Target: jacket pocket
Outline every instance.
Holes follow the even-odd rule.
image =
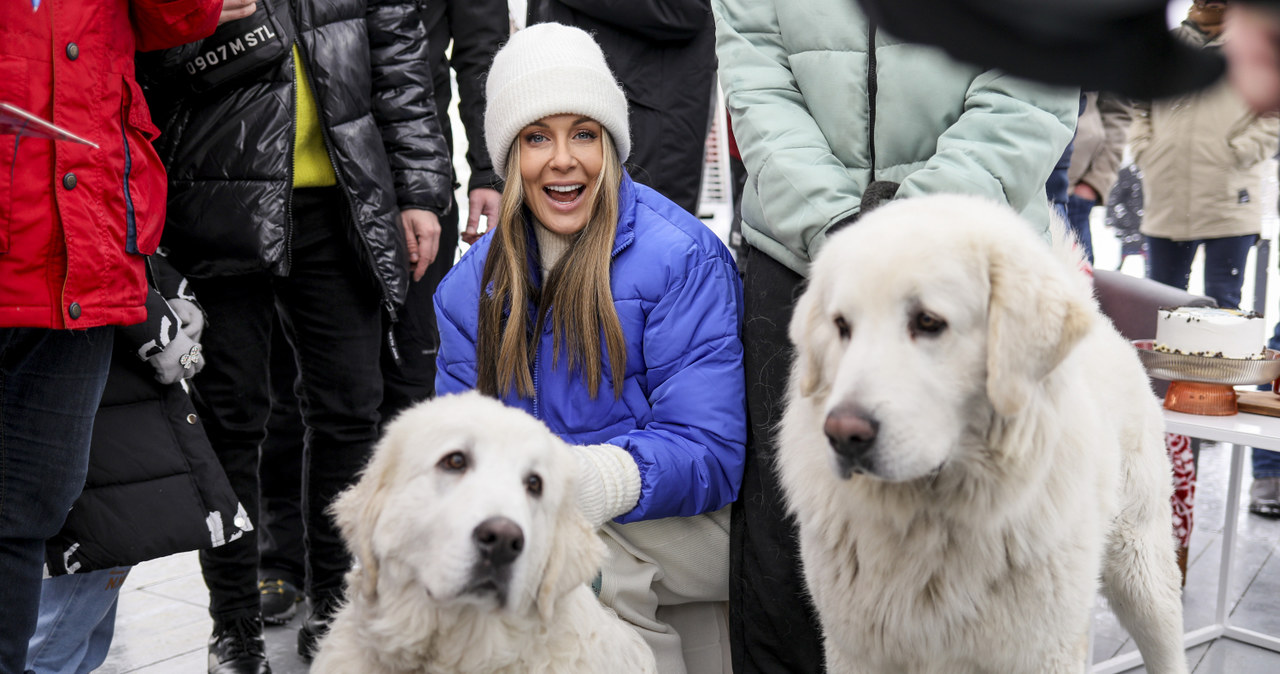
[[[9,132],[0,133],[0,254],[8,253],[10,246],[10,235],[13,217],[13,205],[17,188],[14,182],[19,178],[16,165],[19,146],[19,137]],[[28,98],[26,63],[23,59],[6,59],[0,62],[0,103],[7,103],[25,108]]]
[[[147,255],[154,253],[159,244],[165,217],[167,175],[152,142],[160,132],[152,122],[149,111],[139,85],[131,78],[123,77],[121,112],[121,128],[124,163],[121,188],[125,203],[126,235],[125,248],[128,253]]]

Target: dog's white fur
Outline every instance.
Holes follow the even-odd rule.
[[[610,673],[655,671],[652,652],[639,635],[599,602],[589,587],[605,554],[605,546],[577,509],[574,488],[576,462],[567,446],[535,418],[474,392],[423,402],[399,416],[390,425],[358,483],[341,495],[332,508],[341,530],[358,563],[347,577],[347,597],[311,668],[314,673]],[[524,543],[498,593],[473,540],[478,525],[492,517],[507,518],[522,530]],[[464,470],[445,459],[456,452],[462,454]]]
[[[1051,248],[1006,206],[971,197],[933,196],[887,204],[829,239],[812,268],[808,286],[795,310],[789,334],[797,349],[779,439],[778,467],[790,509],[798,519],[805,576],[823,625],[828,672],[1080,672],[1087,661],[1087,633],[1098,580],[1118,617],[1134,638],[1151,673],[1185,673],[1179,582],[1171,524],[1171,473],[1163,442],[1161,412],[1134,351],[1099,312],[1075,257]],[[842,464],[823,428],[832,414],[856,414],[879,425],[861,466]],[[843,338],[837,318],[849,327]]]

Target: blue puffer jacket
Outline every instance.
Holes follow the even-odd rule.
[[[535,399],[506,395],[505,404],[531,412],[572,445],[608,443],[626,449],[637,462],[643,487],[636,508],[615,520],[620,523],[674,516],[689,516],[717,510],[735,499],[742,479],[746,428],[744,377],[741,340],[742,298],[738,273],[727,249],[701,222],[658,193],[624,176],[620,190],[619,219],[613,252],[611,283],[614,303],[627,343],[626,374],[621,395],[615,400],[611,371],[606,359],[597,398],[591,399],[581,373],[567,374],[563,354],[554,371],[549,320],[534,361]],[[477,381],[476,354],[479,294],[484,263],[492,236],[488,234],[470,249],[440,284],[434,299],[441,337],[435,390],[441,395],[473,389]]]

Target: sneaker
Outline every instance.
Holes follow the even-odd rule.
[[[257,615],[225,621],[215,619],[213,632],[209,640],[208,651],[208,674],[270,674],[271,670],[266,657],[262,621]]]
[[[1250,489],[1250,496],[1249,511],[1260,516],[1270,518],[1280,518],[1280,477],[1273,477],[1269,478],[1257,478],[1253,480]]]
[[[297,640],[297,652],[304,661],[309,662],[313,659],[318,649],[319,642],[327,633],[334,616],[340,606],[340,597],[328,597],[312,601],[313,608],[299,630]]]
[[[261,606],[263,622],[267,625],[274,626],[284,625],[290,622],[296,614],[298,605],[302,600],[301,593],[294,584],[284,579],[268,577],[259,580],[258,585],[261,596]]]

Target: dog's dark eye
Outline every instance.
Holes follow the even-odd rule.
[[[442,458],[438,463],[438,467],[446,471],[459,472],[464,471],[467,467],[468,463],[466,455],[460,451],[455,451]]]
[[[536,474],[530,474],[525,479],[526,490],[532,495],[537,496],[541,496],[543,485],[541,477]]]
[[[926,311],[919,311],[913,318],[911,324],[911,331],[913,335],[935,335],[941,332],[947,327],[947,323],[939,317]]]
[[[843,316],[837,316],[834,321],[834,323],[841,339],[848,339],[851,335],[851,329],[847,322]]]

